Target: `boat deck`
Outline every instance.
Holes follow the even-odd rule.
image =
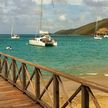
[[[15,87],[12,87],[14,86],[9,83],[10,82],[5,81],[1,76],[0,79],[0,108],[43,108],[38,104],[37,104],[28,97]]]

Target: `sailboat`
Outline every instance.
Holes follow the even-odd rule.
[[[108,38],[108,35],[106,34],[105,33],[104,38]]]
[[[57,46],[57,41],[54,40],[50,35],[48,31],[43,31],[41,30],[42,22],[42,17],[43,13],[42,15],[42,10],[43,2],[42,4],[43,0],[41,0],[41,10],[40,19],[39,26],[40,24],[38,32],[38,37],[33,38],[35,39],[30,39],[29,42],[30,45],[43,46]]]
[[[39,46],[57,46],[57,41],[56,41],[52,38],[51,37],[47,31],[40,31],[39,36],[40,37],[36,37],[33,39],[29,40],[29,44]]]
[[[100,18],[97,17],[95,28],[94,40],[95,39],[99,39],[99,40],[103,38],[98,34],[96,33],[98,26],[98,19]]]
[[[12,32],[14,32],[13,28],[15,27],[12,25],[11,32],[11,39],[20,39],[20,36],[14,33]]]

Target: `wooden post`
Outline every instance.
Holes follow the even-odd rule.
[[[86,86],[82,85],[82,89],[81,87],[82,91],[82,103],[81,106],[82,104],[81,108],[89,108],[89,94],[86,88]]]
[[[16,82],[16,69],[15,62],[16,62],[13,58],[12,60],[12,66],[13,70],[12,73],[13,79],[12,78],[13,81],[14,86]]]
[[[1,72],[1,66],[2,62],[1,57],[1,53],[0,56],[0,74]]]
[[[5,73],[4,71],[5,74],[4,75],[7,80],[8,77],[8,68],[7,61],[7,57],[5,57]]]
[[[36,100],[38,100],[40,96],[40,76],[38,71],[41,71],[39,69],[35,68],[35,88]]]
[[[22,83],[23,89],[23,94],[25,92],[26,84],[26,74],[25,65],[27,64],[22,63],[22,73],[23,85]]]
[[[53,100],[54,98],[53,102],[54,102],[53,108],[59,108],[59,82],[57,78],[57,75],[54,75],[53,78]]]

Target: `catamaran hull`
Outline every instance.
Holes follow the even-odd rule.
[[[99,36],[93,38],[96,39],[101,40],[103,38],[101,37],[97,37]]]
[[[35,40],[29,40],[29,44],[37,46],[45,46],[45,43],[44,43],[40,41],[39,42]]]
[[[11,39],[20,39],[20,37],[11,37]]]
[[[37,46],[57,46],[57,42],[52,42],[54,43],[50,42],[44,43],[45,42],[33,40],[29,40],[29,44]]]

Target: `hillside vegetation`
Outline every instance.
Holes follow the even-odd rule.
[[[75,34],[84,35],[93,35],[95,32],[95,28],[96,22],[92,22],[94,23],[90,23],[86,25],[82,26],[78,28],[66,30],[61,30],[56,32],[55,34],[66,35],[64,34],[69,35]],[[101,28],[108,28],[108,19],[105,19],[98,21],[98,29],[96,30],[99,30]]]

